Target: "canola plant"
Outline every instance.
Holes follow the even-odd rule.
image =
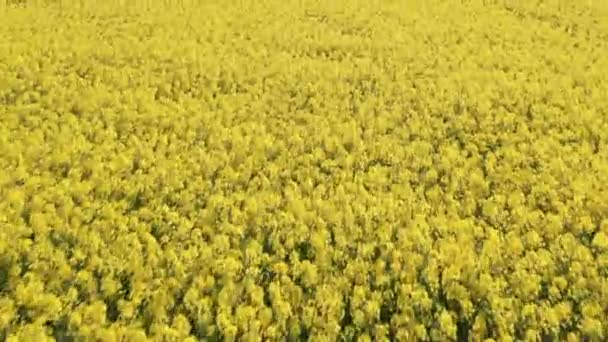
[[[3,1],[0,12],[0,340],[13,341],[493,341],[600,341],[608,339],[608,18],[608,3],[600,1],[299,0],[177,1],[40,1]]]

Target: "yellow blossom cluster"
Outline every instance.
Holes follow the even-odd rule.
[[[547,341],[606,341],[608,335],[608,3],[599,1],[372,0],[98,1],[3,1],[0,10],[0,340],[13,341],[304,341]]]

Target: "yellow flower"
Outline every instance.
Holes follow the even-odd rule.
[[[441,328],[441,330],[445,337],[452,339],[456,337],[456,330],[457,328],[454,322],[452,315],[448,311],[444,310],[440,313],[439,320],[439,324]]]
[[[604,337],[604,333],[602,323],[600,320],[588,317],[584,317],[581,322],[580,325],[581,332],[586,336],[593,339],[601,339]]]
[[[592,245],[603,250],[608,250],[608,234],[602,231],[601,231],[597,233],[596,234],[594,238],[593,237]]]

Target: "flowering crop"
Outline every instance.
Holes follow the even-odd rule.
[[[0,341],[98,340],[102,341],[291,340],[425,341],[608,340],[608,6],[602,2],[546,1],[344,1],[252,1],[74,2],[14,0],[0,11],[0,296]]]

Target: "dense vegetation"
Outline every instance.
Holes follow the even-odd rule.
[[[264,1],[98,2],[22,2],[0,10],[0,296],[0,341],[81,341],[310,340],[314,341],[453,340],[606,340],[608,336],[608,24],[604,2],[546,1]]]

